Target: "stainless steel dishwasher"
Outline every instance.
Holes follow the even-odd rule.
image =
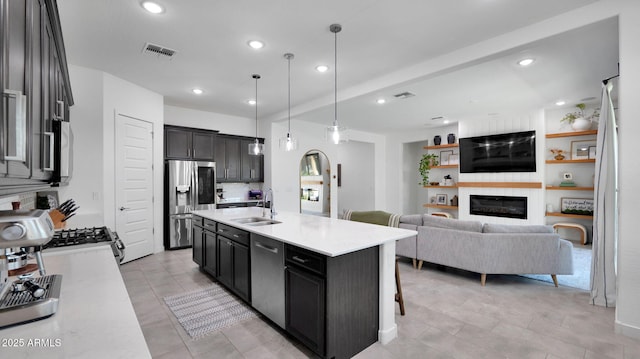
[[[251,288],[252,306],[279,326],[285,329],[285,290],[284,267],[284,244],[281,242],[252,233],[250,238],[251,252]]]

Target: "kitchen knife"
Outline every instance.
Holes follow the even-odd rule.
[[[71,214],[62,219],[61,222],[66,222],[66,220],[67,220],[75,215],[75,213],[74,213],[72,214]]]

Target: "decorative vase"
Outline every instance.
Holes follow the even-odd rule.
[[[456,140],[455,134],[451,133],[449,135],[448,133],[447,140],[448,144],[454,144],[455,142],[455,138]]]
[[[434,145],[438,146],[439,145],[441,144],[441,136],[437,135],[434,138]]]
[[[556,159],[554,160],[561,160],[565,159],[565,156],[561,154],[557,154],[554,158]]]
[[[592,122],[591,121],[581,117],[580,118],[576,118],[571,124],[572,128],[576,131],[585,131],[590,129],[592,124]]]

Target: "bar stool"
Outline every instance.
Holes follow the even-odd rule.
[[[399,258],[400,257],[396,256],[395,265],[395,274],[396,288],[395,301],[399,303],[400,311],[401,315],[404,316],[405,314],[405,309],[400,279],[399,268],[398,262]]]

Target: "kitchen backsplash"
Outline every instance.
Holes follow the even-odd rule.
[[[222,199],[230,199],[247,200],[249,190],[262,190],[262,183],[217,183],[217,188],[223,190],[222,195]]]
[[[0,210],[11,210],[12,206],[11,202],[19,201],[21,204],[19,209],[34,209],[36,201],[36,192],[30,192],[26,193],[22,193],[22,194],[0,197]]]

